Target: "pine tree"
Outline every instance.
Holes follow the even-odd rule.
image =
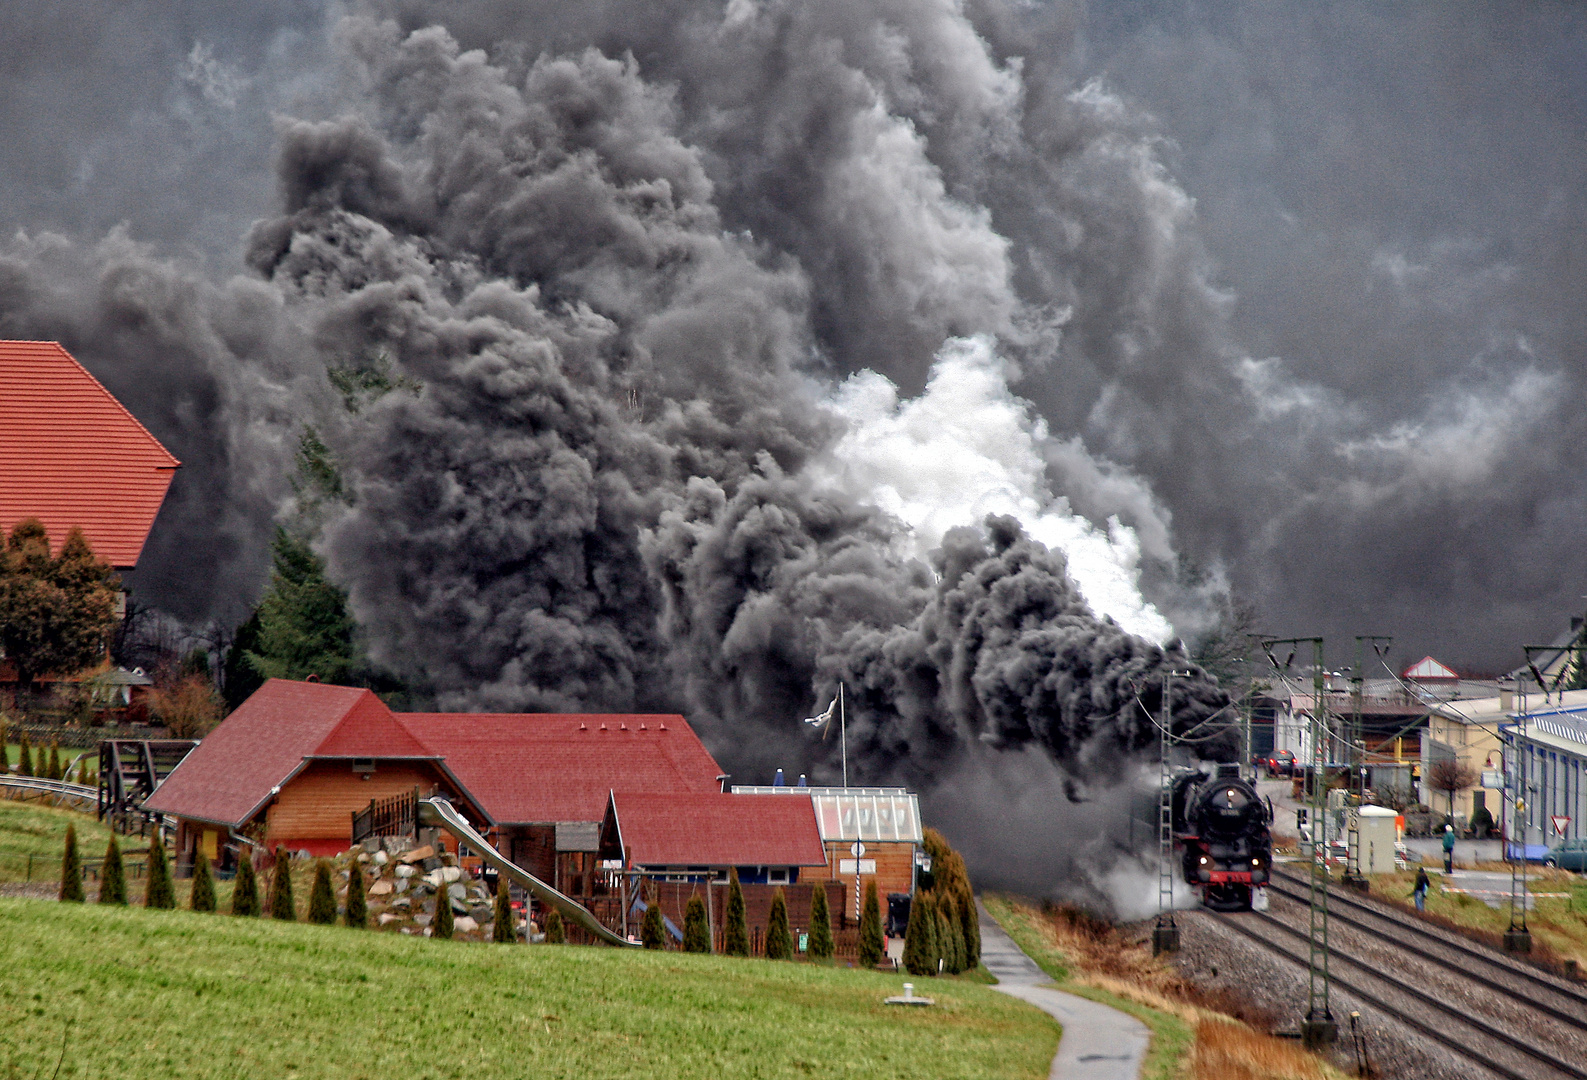
[[[692,895],[686,906],[682,947],[684,952],[697,953],[711,953],[712,945],[705,904],[698,895]]]
[[[31,777],[35,775],[30,748],[30,742],[25,731],[20,736],[18,774],[22,776]]]
[[[112,833],[101,870],[101,877],[98,901],[102,904],[114,904],[123,905],[127,904],[125,872],[122,858],[116,835]]]
[[[328,861],[322,858],[318,861],[309,903],[308,922],[319,925],[334,925],[337,913],[335,893]]]
[[[860,928],[860,935],[858,959],[861,968],[872,968],[879,964],[884,954],[884,949],[879,899],[875,880],[871,879],[866,886]]]
[[[302,679],[313,673],[324,683],[341,683],[351,674],[355,664],[353,641],[354,622],[347,609],[347,595],[326,577],[324,561],[313,550],[307,541],[279,527],[273,545],[274,569],[268,590],[259,607],[260,629],[257,649],[245,654],[248,662],[259,676]]]
[[[59,781],[63,776],[58,740],[51,740],[48,763],[44,771],[47,779]]]
[[[368,908],[366,891],[362,869],[355,858],[349,860],[349,878],[345,909],[345,922],[348,927],[361,929],[368,928]]]
[[[641,927],[641,942],[646,949],[659,950],[664,949],[666,935],[661,908],[657,900],[653,899],[647,906]]]
[[[780,886],[775,889],[768,918],[765,941],[765,957],[770,960],[782,960],[791,959],[793,951],[788,919],[784,889]]]
[[[493,941],[499,943],[516,943],[517,939],[515,921],[510,899],[510,886],[505,876],[498,875],[493,918]]]
[[[437,893],[434,919],[432,923],[432,937],[444,939],[452,939],[456,927],[447,884],[443,883]]]
[[[290,857],[284,847],[277,847],[275,854],[275,866],[270,889],[270,918],[286,921],[296,921],[296,916],[290,870]]]
[[[145,907],[149,909],[170,909],[175,908],[174,889],[169,861],[167,857],[160,828],[156,826],[152,833],[147,868],[147,877],[145,895]]]
[[[75,825],[69,822],[66,833],[61,874],[61,881],[58,899],[63,902],[83,903],[85,898],[82,868],[79,856]]]
[[[903,963],[908,973],[918,976],[934,975],[936,971],[936,915],[935,908],[930,891],[919,891],[913,899],[906,930]]]
[[[251,849],[244,844],[239,851],[238,869],[234,881],[231,905],[231,914],[240,917],[258,917],[261,913],[262,908],[257,876],[252,864]]]
[[[559,912],[553,908],[548,911],[545,916],[545,943],[550,944],[565,944],[565,932],[562,918]]]
[[[834,946],[830,921],[830,914],[825,885],[818,882],[813,887],[810,936],[808,951],[811,958],[821,960],[829,959],[833,954]]]
[[[195,912],[215,912],[217,905],[215,886],[210,861],[201,849],[195,853],[192,882],[190,893],[190,909]]]
[[[727,912],[724,933],[724,954],[731,956],[748,957],[749,949],[744,900],[736,868],[731,868],[729,876],[729,890]]]

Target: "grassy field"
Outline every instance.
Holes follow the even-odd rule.
[[[898,1009],[881,1003],[903,980],[881,974],[784,963],[586,947],[465,944],[225,916],[0,900],[0,960],[13,975],[0,984],[0,1067],[8,1077],[50,1077],[64,1042],[61,1076],[159,1080],[171,1077],[334,1077],[340,1080],[639,1077],[672,1080],[800,1077],[1046,1077],[1058,1031],[1045,1013],[966,981],[932,981],[933,1009]]]
[[[69,823],[77,825],[80,857],[96,859],[104,854],[111,832],[91,814],[48,806],[36,801],[26,802],[0,798],[0,882],[58,881],[66,830]],[[148,841],[133,837],[122,837],[122,849],[146,847]],[[32,869],[29,873],[29,855]]]
[[[983,896],[985,906],[1023,950],[1066,991],[1118,1008],[1142,1020],[1152,1030],[1152,1043],[1142,1070],[1142,1080],[1236,1080],[1343,1080],[1343,1075],[1319,1058],[1260,1030],[1270,1018],[1260,1016],[1250,1003],[1212,998],[1182,979],[1170,964],[1154,959],[1146,947],[1128,943],[1118,930],[1073,911],[1045,911],[1008,897]]]

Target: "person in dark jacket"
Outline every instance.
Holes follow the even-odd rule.
[[[1419,867],[1412,896],[1417,910],[1421,912],[1425,911],[1426,896],[1430,886],[1430,880],[1424,867]]]
[[[1447,825],[1442,839],[1442,843],[1444,855],[1445,873],[1452,873],[1453,865],[1453,856],[1456,839],[1452,825]]]

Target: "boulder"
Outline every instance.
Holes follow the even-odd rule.
[[[490,906],[482,905],[469,907],[469,915],[477,921],[481,923],[489,921],[493,918],[493,910]]]
[[[433,920],[433,916],[429,914],[421,914],[414,916],[413,921],[417,926],[428,928]]]
[[[372,855],[380,851],[382,844],[382,837],[369,837],[361,842],[361,848],[364,853]]]
[[[389,856],[384,850],[377,850],[372,854],[372,859],[375,864],[380,867],[384,867],[391,861]]]
[[[455,902],[461,902],[466,900],[466,891],[463,885],[459,883],[454,883],[446,887],[447,895]]]
[[[466,915],[469,910],[468,905],[459,899],[451,898],[450,903],[452,910],[456,916]]]
[[[389,913],[381,913],[377,919],[378,925],[385,926],[391,923],[401,921],[399,916]]]
[[[410,850],[400,856],[400,861],[409,865],[417,864],[434,858],[435,854],[433,847],[427,845]]]
[[[408,896],[399,896],[391,902],[390,907],[394,910],[400,910],[405,911],[411,909],[412,905],[412,898]]]
[[[480,924],[473,918],[467,915],[459,915],[454,922],[454,930],[461,933],[464,932],[471,933],[479,930]]]
[[[414,867],[410,865],[398,865],[394,871],[396,877],[402,879],[414,877],[418,875],[419,871]]]
[[[438,869],[443,865],[440,859],[432,855],[420,861],[419,864],[426,872],[431,872]]]
[[[387,880],[382,879],[375,882],[368,889],[367,895],[371,897],[384,896],[392,893],[394,887],[392,882]]]
[[[441,868],[438,872],[443,882],[452,883],[460,881],[462,877],[462,873],[461,869],[454,865],[448,865]]]

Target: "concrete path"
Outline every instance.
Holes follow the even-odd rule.
[[[1120,1011],[1050,987],[1051,979],[1018,947],[978,901],[982,962],[999,981],[994,988],[1034,1005],[1056,1018],[1063,1026],[1063,1035],[1048,1080],[1138,1080],[1151,1033],[1143,1023]]]

